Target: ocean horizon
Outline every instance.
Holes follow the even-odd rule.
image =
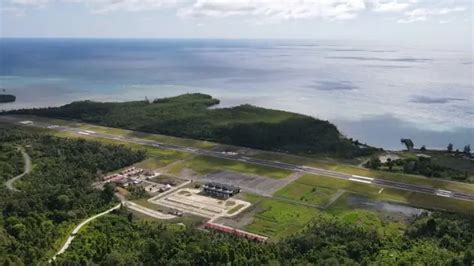
[[[390,149],[401,149],[400,138],[412,138],[418,148],[423,144],[430,148],[443,149],[450,143],[461,150],[464,145],[474,144],[474,95],[472,50],[463,50],[416,47],[369,42],[334,40],[248,40],[188,39],[30,39],[0,38],[0,88],[18,97],[16,103],[0,104],[0,110],[23,108],[57,106],[78,100],[115,101],[139,100],[173,96],[190,92],[200,92],[209,94],[221,100],[219,107],[227,107],[247,103],[263,107],[300,113],[330,121],[336,125],[344,135],[374,146]]]

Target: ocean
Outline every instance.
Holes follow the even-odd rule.
[[[20,108],[57,106],[77,100],[120,101],[149,99],[171,96],[189,92],[207,93],[221,100],[220,108],[247,103],[264,107],[302,113],[333,122],[344,135],[378,147],[389,149],[401,149],[400,138],[412,138],[416,146],[425,145],[429,148],[445,148],[450,142],[460,149],[467,144],[474,144],[474,105],[473,56],[472,50],[443,49],[367,42],[351,42],[340,40],[200,40],[81,39],[4,39],[0,40],[0,88],[18,97],[15,103],[1,104],[0,109],[6,110]]]

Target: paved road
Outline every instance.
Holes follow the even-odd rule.
[[[59,251],[57,252],[49,262],[56,259],[57,256],[65,252],[69,247],[75,237],[82,227],[89,223],[93,220],[98,218],[120,208],[122,205],[130,209],[141,213],[157,219],[171,219],[176,218],[176,216],[164,213],[147,208],[129,201],[124,200],[123,197],[118,197],[121,199],[121,203],[103,212],[93,216],[85,220],[78,225],[74,229],[68,237],[66,241]]]
[[[21,151],[24,161],[24,172],[21,174],[15,177],[8,180],[5,184],[7,188],[8,189],[12,191],[19,192],[21,191],[17,189],[13,186],[14,182],[26,175],[31,171],[31,160],[29,156],[24,150],[23,148],[20,148],[20,153]]]
[[[79,129],[70,127],[53,125],[45,123],[30,121],[22,121],[22,118],[11,116],[0,116],[0,120],[32,126],[36,127],[54,129],[59,131],[68,132],[80,135],[103,138],[132,143],[151,146],[160,148],[192,153],[194,154],[244,162],[246,163],[271,167],[293,171],[326,176],[336,178],[362,183],[377,185],[382,187],[399,189],[407,191],[422,193],[444,197],[470,201],[474,201],[474,194],[453,191],[449,191],[423,186],[410,184],[394,181],[386,180],[354,175],[312,167],[301,165],[290,164],[282,162],[247,157],[237,154],[235,155],[214,151],[163,143],[156,141],[143,139],[132,137],[128,137]]]
[[[124,203],[123,201],[124,206],[127,207],[127,208],[151,217],[154,218],[162,220],[166,220],[176,218],[176,215],[166,214],[162,212],[153,210],[142,206],[133,202],[129,201],[125,201]]]
[[[69,236],[64,244],[61,248],[53,257],[50,261],[51,263],[51,260],[55,260],[57,256],[65,252],[66,251],[81,228],[93,220],[111,212],[119,208],[120,208],[121,204],[119,204],[103,212],[89,218],[85,220],[77,226],[75,228]]]

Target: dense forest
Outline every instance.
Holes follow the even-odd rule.
[[[72,226],[87,217],[107,208],[115,202],[113,191],[107,190],[102,191],[92,188],[91,184],[96,179],[98,174],[127,166],[145,158],[144,152],[136,152],[122,146],[103,145],[97,142],[64,139],[42,134],[31,133],[25,130],[19,129],[4,128],[0,126],[0,208],[2,212],[0,216],[0,265],[34,265],[41,261],[45,263],[56,250],[59,244],[69,232]],[[23,147],[32,159],[33,169],[28,175],[17,181],[14,186],[22,192],[9,191],[4,184],[6,180],[23,172],[23,159],[17,147]]]
[[[409,225],[405,232],[400,232],[399,237],[385,238],[374,229],[343,221],[328,215],[323,215],[312,222],[302,233],[292,236],[277,243],[257,243],[222,233],[207,232],[191,228],[184,228],[168,224],[137,220],[123,209],[95,221],[75,239],[69,250],[58,258],[58,264],[69,265],[85,265],[89,264],[112,265],[220,265],[229,264],[237,265],[371,265],[472,265],[474,256],[474,218],[458,215],[442,213],[426,214],[419,217]]]
[[[340,219],[327,213],[322,213],[299,233],[277,242],[258,243],[220,233],[210,232],[163,222],[152,222],[134,217],[123,208],[94,221],[80,232],[67,250],[52,264],[63,265],[219,265],[231,263],[235,265],[302,265],[313,264],[336,265],[472,265],[474,256],[474,217],[440,212],[426,213],[416,218],[404,229],[389,237],[368,226]],[[2,183],[23,171],[23,162],[18,147],[23,147],[33,160],[33,172],[14,183],[21,192],[8,191],[5,186],[0,186],[0,265],[33,265],[47,262],[76,223],[115,204],[114,191],[93,189],[91,183],[101,174],[144,159],[144,152],[130,150],[122,146],[106,145],[91,141],[64,139],[38,133],[32,133],[22,129],[8,129],[0,127],[0,175]]]
[[[9,113],[24,114],[32,114],[56,118],[73,119],[106,126],[167,135],[213,141],[228,144],[284,152],[309,155],[318,154],[326,154],[350,158],[362,155],[367,155],[373,152],[372,148],[361,145],[357,142],[344,138],[333,124],[307,116],[281,111],[265,109],[249,105],[243,105],[231,108],[210,108],[220,101],[204,94],[186,94],[171,98],[158,99],[152,102],[146,101],[141,101],[117,103],[104,103],[89,101],[74,102],[61,107],[40,109],[18,110]]]
[[[0,103],[16,102],[14,101],[16,101],[16,96],[7,94],[0,94]]]

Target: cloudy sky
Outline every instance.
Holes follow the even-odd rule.
[[[1,37],[85,37],[158,38],[298,38],[384,40],[395,42],[430,43],[471,46],[473,35],[473,0],[468,0],[0,0]]]

